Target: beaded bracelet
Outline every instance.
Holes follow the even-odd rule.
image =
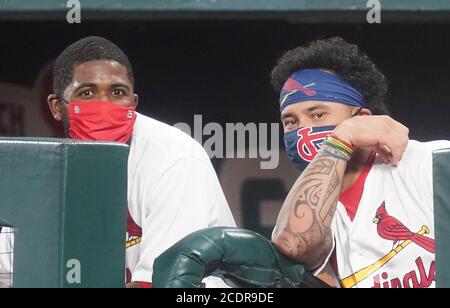
[[[328,154],[336,158],[344,160],[348,160],[350,159],[353,152],[353,147],[339,138],[333,135],[329,135],[324,141],[323,145],[325,146],[324,151]]]
[[[327,148],[327,146],[323,146],[320,150],[322,152],[328,155],[337,159],[342,160],[348,161],[350,158],[350,157],[342,153],[336,154],[337,150],[336,150],[332,148]]]
[[[353,146],[340,138],[337,136],[333,134],[331,134],[330,137],[336,140],[345,145],[350,149],[353,150]]]

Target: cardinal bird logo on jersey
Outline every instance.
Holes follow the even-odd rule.
[[[126,244],[126,248],[129,248],[140,243],[142,239],[142,228],[137,225],[133,219],[128,210],[127,215],[127,234],[128,236]]]
[[[373,221],[377,226],[377,231],[379,236],[384,239],[393,241],[393,246],[396,246],[399,241],[404,241],[409,240],[413,242],[431,253],[435,253],[435,241],[432,239],[427,237],[420,234],[415,233],[409,230],[404,224],[394,217],[389,215],[385,207],[385,202],[383,202],[377,210],[376,215]]]

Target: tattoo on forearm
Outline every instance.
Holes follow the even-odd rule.
[[[281,231],[278,235],[278,244],[284,247],[285,251],[297,260],[299,255],[303,261],[312,265],[327,254],[332,242],[331,231],[330,227],[336,208],[346,164],[346,161],[340,160],[320,152],[316,158],[304,172],[291,190],[280,213],[279,220],[283,221]],[[310,243],[316,243],[314,247],[310,248]]]
[[[337,170],[335,169],[324,199],[324,205],[319,212],[321,220],[324,221],[325,219],[329,214],[332,209],[331,207],[337,203],[339,195],[340,190],[341,178],[340,178]],[[331,196],[332,200],[329,200]],[[336,193],[336,189],[337,191],[337,196]]]

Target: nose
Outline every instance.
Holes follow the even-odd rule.
[[[99,95],[98,100],[102,102],[106,102],[109,101],[109,98],[107,94],[106,93],[102,93],[100,94]]]

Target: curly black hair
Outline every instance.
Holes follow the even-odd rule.
[[[68,46],[58,57],[55,62],[53,70],[53,84],[54,92],[58,95],[62,95],[67,87],[72,82],[73,76],[73,72],[76,65],[95,60],[108,60],[115,61],[121,64],[126,68],[129,81],[134,87],[134,76],[131,64],[128,58],[122,50],[116,45],[110,41],[104,38],[95,36],[91,36],[82,39]]]
[[[358,90],[363,96],[369,109],[373,114],[378,115],[388,114],[387,108],[384,102],[384,96],[387,91],[388,85],[386,77],[382,73],[369,58],[366,54],[361,51],[358,46],[347,42],[339,36],[331,38],[314,41],[305,46],[301,46],[286,52],[279,58],[276,65],[273,69],[271,75],[271,81],[272,85],[276,91],[281,91],[282,86],[291,75],[295,72],[302,69],[321,69],[331,71],[339,76]]]

